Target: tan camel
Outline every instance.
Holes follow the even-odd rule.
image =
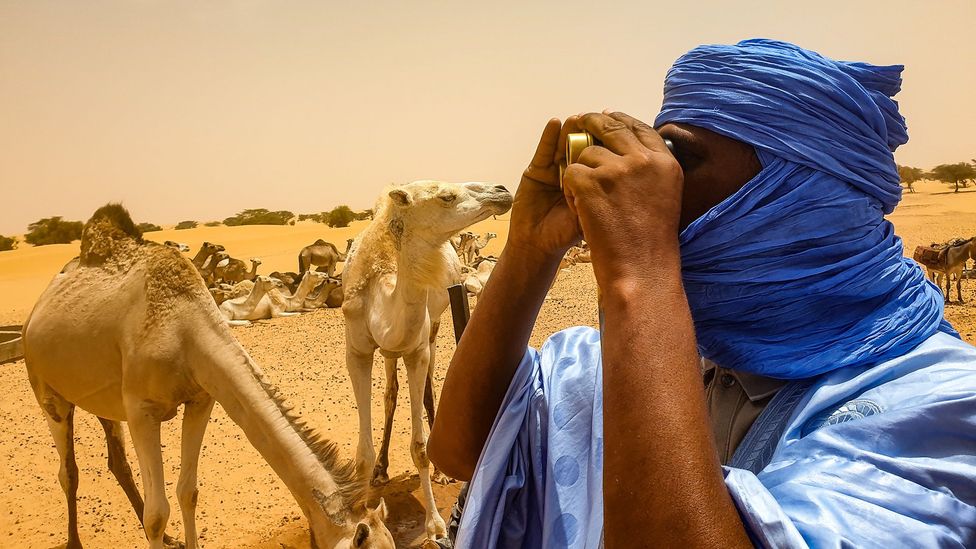
[[[965,240],[953,241],[945,245],[944,258],[939,264],[926,265],[929,276],[941,290],[942,277],[945,276],[945,301],[950,303],[951,281],[955,278],[957,290],[957,296],[960,303],[964,303],[961,291],[961,280],[967,261],[971,258],[976,259],[976,237]]]
[[[469,274],[465,277],[464,282],[465,289],[474,296],[479,297],[488,281],[492,271],[496,264],[494,260],[486,260],[479,263],[477,267]]]
[[[300,252],[298,257],[299,267],[299,274],[303,273],[314,266],[318,270],[327,273],[330,277],[334,276],[337,263],[346,261],[349,251],[352,246],[353,240],[351,239],[347,240],[347,247],[345,253],[340,253],[334,244],[329,243],[320,239],[311,245],[304,247]]]
[[[274,271],[267,276],[281,281],[288,290],[293,293],[297,287],[299,280],[300,282],[301,277],[298,273],[292,272],[284,272]]]
[[[497,234],[491,232],[487,232],[483,241],[474,235],[470,238],[464,239],[461,246],[462,259],[465,265],[472,265],[476,258],[480,256],[480,250],[487,246],[491,239],[496,238]]]
[[[297,312],[306,309],[305,302],[308,295],[315,289],[327,281],[330,277],[324,272],[310,271],[306,271],[298,285],[294,293],[289,292],[283,288],[272,289],[269,293],[269,297],[277,295],[285,305],[286,312]]]
[[[209,261],[199,271],[199,273],[208,288],[216,285],[216,278],[215,271],[219,263],[229,258],[229,255],[223,251],[218,251],[211,256]]]
[[[227,322],[231,325],[248,325],[251,321],[290,316],[294,316],[299,313],[287,311],[288,305],[281,293],[270,291],[282,288],[283,284],[278,280],[259,275],[255,281],[253,288],[248,296],[230,299],[220,304],[219,311]]]
[[[342,300],[342,282],[340,278],[329,277],[326,281],[319,286],[316,294],[307,296],[304,304],[304,308],[311,309],[326,307],[332,308],[341,306]],[[338,296],[338,304],[334,304]]]
[[[203,242],[200,249],[191,261],[198,271],[201,271],[209,258],[215,253],[225,251],[225,248],[221,245],[208,242]]]
[[[430,538],[445,535],[445,525],[437,510],[432,491],[429,460],[426,453],[427,435],[423,421],[423,407],[427,409],[429,424],[434,420],[434,398],[432,386],[436,336],[441,315],[449,305],[448,288],[459,280],[461,266],[449,243],[450,237],[465,228],[494,214],[505,213],[511,208],[513,197],[504,187],[475,183],[456,184],[431,181],[418,182],[388,188],[377,203],[373,220],[360,235],[343,273],[346,359],[359,413],[359,441],[357,451],[357,467],[361,474],[372,474],[375,483],[387,480],[389,438],[398,389],[397,359],[402,358],[406,368],[410,394],[412,433],[411,456],[419,472],[425,510],[425,531]],[[371,375],[374,351],[378,348],[384,357],[387,379],[386,418],[379,462],[376,455],[371,434]]]
[[[262,262],[256,258],[250,258],[251,268],[249,272],[245,264],[242,260],[228,257],[222,261],[218,262],[214,270],[214,278],[215,282],[220,282],[227,283],[232,285],[245,280],[249,280],[253,281],[257,275],[257,268]]]
[[[176,487],[189,549],[197,548],[196,512],[198,458],[213,404],[217,401],[284,482],[309,521],[313,547],[393,547],[392,537],[382,522],[386,510],[383,503],[365,516],[360,502],[366,485],[356,479],[354,463],[342,464],[336,446],[304,426],[227,327],[192,264],[175,249],[144,241],[127,213],[120,205],[108,205],[96,211],[83,230],[79,268],[54,278],[36,304],[24,327],[25,361],[30,382],[50,428],[61,460],[59,478],[68,503],[68,548],[80,548],[76,499],[79,480],[74,450],[73,417],[76,406],[98,416],[106,432],[110,467],[140,517],[151,549],[162,549],[170,510],[166,497],[159,424],[176,416],[179,406],[184,405],[180,475]],[[143,505],[125,456],[121,421],[127,421],[139,463],[145,500]]]
[[[472,239],[475,238],[474,233],[469,231],[465,231],[451,237],[450,242],[455,251],[461,259],[462,255],[462,250],[468,239]]]

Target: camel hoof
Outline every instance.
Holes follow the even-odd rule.
[[[453,480],[435,468],[431,476],[431,482],[437,484],[441,485],[445,485],[450,484]]]
[[[165,549],[185,549],[185,544],[182,542],[167,535],[164,535],[163,542]]]

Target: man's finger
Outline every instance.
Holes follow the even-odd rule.
[[[556,118],[552,118],[547,122],[534,155],[530,163],[530,167],[535,168],[548,168],[552,166],[560,135],[561,121]]]
[[[645,147],[633,132],[622,122],[602,113],[589,113],[582,116],[579,122],[581,127],[586,130],[602,143],[604,147],[619,155],[624,155],[642,151]]]
[[[605,112],[605,114],[625,125],[639,140],[645,147],[656,152],[669,152],[668,148],[665,144],[663,138],[649,125],[625,113],[619,112]]]

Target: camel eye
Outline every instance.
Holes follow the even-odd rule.
[[[444,202],[449,204],[454,202],[457,198],[457,196],[453,194],[442,194],[444,195],[439,195],[438,198]]]

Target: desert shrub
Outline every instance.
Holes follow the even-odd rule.
[[[374,215],[373,209],[367,209],[355,214],[355,220],[359,221],[368,220],[372,220]]]
[[[323,214],[319,213],[314,213],[310,214],[299,214],[298,221],[312,220],[318,222],[323,222]]]
[[[204,226],[209,227],[214,227],[222,225],[223,224],[219,221],[212,221],[204,223]]]
[[[247,209],[234,216],[224,219],[223,223],[228,226],[253,225],[286,225],[295,215],[289,211],[270,211],[266,209]]]
[[[79,221],[65,221],[59,216],[54,217],[45,218],[32,223],[28,226],[28,232],[25,236],[25,241],[35,246],[68,243],[81,238],[83,223]]]
[[[0,234],[0,251],[7,251],[11,250],[16,249],[18,241],[17,237],[7,237]]]
[[[190,220],[182,221],[177,224],[175,228],[176,230],[180,230],[196,228],[198,226],[198,222]]]
[[[161,231],[163,227],[150,223],[139,223],[138,226],[139,230],[143,233]]]
[[[326,224],[331,227],[347,227],[349,223],[356,219],[356,215],[347,205],[340,205],[324,215]]]
[[[921,180],[925,175],[924,170],[914,167],[897,165],[897,169],[902,183],[904,183],[910,192],[914,192],[913,184],[917,181]]]

